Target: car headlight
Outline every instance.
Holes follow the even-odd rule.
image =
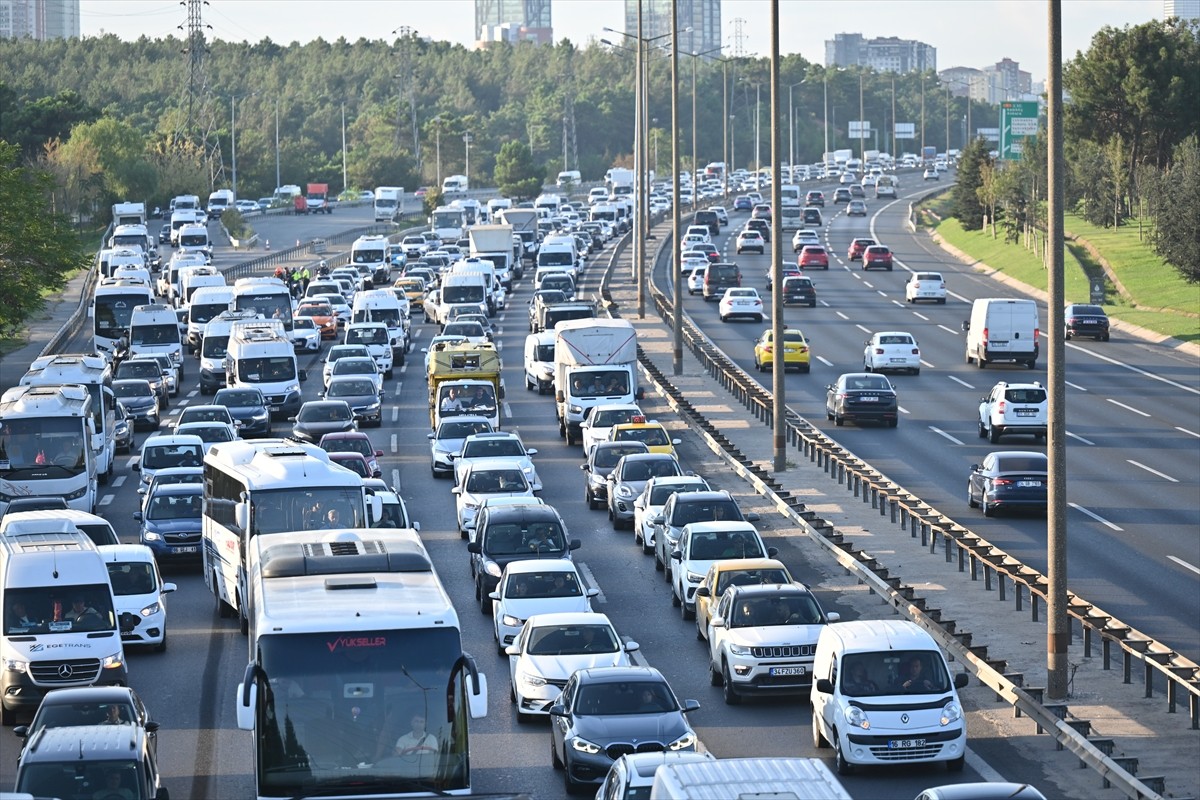
[[[616,496],[624,498],[628,498],[633,496],[633,491],[627,484],[619,484],[616,489]]]
[[[253,413],[251,419],[258,421],[266,420],[270,414],[264,409]]]
[[[472,501],[468,500],[464,502],[464,509],[467,510],[474,511],[478,509],[479,505],[478,501]]]
[[[161,608],[160,602],[155,602],[141,609],[140,614],[144,617],[149,617],[159,612]]]
[[[743,657],[751,655],[751,649],[749,646],[730,642],[728,645],[729,651],[732,655]]]
[[[119,652],[105,657],[101,659],[101,666],[105,669],[116,669],[123,668],[124,664],[123,654]]]
[[[501,577],[502,571],[499,565],[493,561],[487,561],[484,565],[485,572],[489,575],[497,578]]]
[[[572,741],[572,747],[576,750],[591,755],[599,754],[603,748],[584,739],[576,737]]]
[[[523,672],[521,675],[521,683],[528,687],[536,689],[546,685],[547,681],[542,677],[534,673],[528,672]]]
[[[501,624],[508,627],[521,627],[525,622],[521,619],[509,614],[503,614],[501,617]]]
[[[3,660],[3,665],[6,670],[23,673],[28,671],[28,662],[22,659],[16,658],[7,658]]]
[[[951,701],[944,706],[940,717],[940,725],[945,726],[962,719],[962,710],[960,706],[957,702]]]
[[[578,405],[570,405],[568,409],[569,412],[575,414],[583,414],[583,408]]]
[[[300,394],[301,390],[298,382],[293,384],[289,385],[285,391],[289,394]]]
[[[844,716],[847,722],[853,727],[860,728],[864,730],[870,729],[870,722],[865,712],[860,708],[856,706],[846,706],[844,710]]]
[[[697,738],[694,732],[690,731],[668,744],[668,750],[673,751],[687,750],[694,748]]]
[[[367,411],[379,411],[381,407],[381,402],[375,402],[366,406],[365,409]]]
[[[143,530],[142,533],[142,539],[145,541],[162,541],[162,536],[156,532]]]
[[[532,466],[524,467],[523,466],[522,470],[525,475],[532,477],[534,474],[534,470]]]
[[[706,577],[702,574],[688,571],[686,573],[686,578],[688,582],[697,584],[701,582]]]

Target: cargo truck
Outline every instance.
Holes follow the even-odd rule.
[[[147,221],[145,203],[125,202],[127,203],[116,203],[112,207],[113,226],[118,227],[124,225],[145,225]]]
[[[522,243],[522,257],[513,267],[514,276],[519,279],[523,277],[523,262],[535,263],[538,250],[538,213],[535,209],[523,208],[508,208],[499,213],[499,222],[511,226],[514,234],[520,238]]]
[[[637,386],[637,345],[635,329],[627,319],[581,319],[559,322],[555,328],[555,386],[556,410],[561,435],[570,446],[581,440],[580,425],[592,407],[600,404],[631,403],[642,398],[643,392]]]
[[[443,418],[459,415],[483,416],[490,421],[494,430],[499,430],[501,425],[499,400],[504,398],[504,385],[501,375],[501,360],[494,344],[446,341],[435,343],[429,354],[427,381],[429,389],[430,428],[436,430]]]
[[[382,186],[376,188],[374,194],[374,218],[376,222],[394,222],[401,213],[403,193],[403,187],[386,187]]]
[[[511,291],[511,277],[513,273],[513,226],[505,224],[495,224],[491,225],[477,225],[467,230],[470,243],[470,256],[492,262],[495,266],[495,271],[505,289]]]
[[[320,183],[308,183],[305,195],[297,195],[295,199],[294,210],[297,214],[320,213],[332,214],[332,207],[328,200],[328,184]]]

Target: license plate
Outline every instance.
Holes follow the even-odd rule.
[[[892,363],[904,363],[906,359],[902,358],[891,358],[888,360]]]
[[[921,748],[926,746],[926,739],[899,739],[897,740],[889,740],[888,745],[890,749],[900,749]]]
[[[1042,486],[1042,482],[1035,480],[1023,480],[1017,482],[1017,486],[1023,488],[1036,488]]]
[[[177,546],[173,548],[173,552],[186,554],[199,552],[199,545],[189,545],[187,546]]]
[[[864,396],[857,399],[861,402],[878,402],[879,398],[875,396]]]
[[[802,676],[807,674],[807,670],[806,667],[801,666],[799,667],[774,667],[769,669],[769,674],[773,676]]]
[[[1022,417],[1036,416],[1037,411],[1036,409],[1016,409],[1016,415]]]

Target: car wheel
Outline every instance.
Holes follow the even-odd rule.
[[[864,361],[864,372],[871,373],[872,371],[872,367],[869,361]]]
[[[550,746],[552,765],[553,769],[558,770],[564,770],[564,763],[559,759],[557,752],[554,746],[553,738],[552,737]]]
[[[761,314],[756,316],[756,322],[757,324],[761,324],[765,318]]]
[[[946,301],[947,300],[943,297],[944,298],[939,298],[937,301],[938,304],[945,305]]]
[[[231,607],[220,598],[219,590],[217,588],[217,576],[214,574],[212,581],[214,604],[214,609],[218,618],[225,619],[232,617],[233,611]]]
[[[892,428],[896,428],[898,425],[898,416],[895,418],[887,420],[888,427]]]
[[[686,603],[681,599],[680,605],[681,611],[681,616],[684,621],[689,621],[695,619],[696,615],[694,608],[689,610]]]
[[[664,571],[664,566],[659,556],[659,553],[657,547],[653,550],[655,561],[655,570],[660,572]]]
[[[701,621],[697,615],[692,615],[696,617],[696,639],[699,641],[705,641],[703,630],[701,626]]]
[[[987,359],[981,355],[977,359],[976,361],[978,369],[985,369],[987,365]]]
[[[967,500],[969,508],[979,508],[979,503],[975,499],[972,486],[970,481],[968,481],[967,494]]]
[[[836,740],[833,745],[835,750],[835,766],[837,774],[845,776],[853,773],[853,765],[845,759],[842,749],[840,745],[840,740]],[[833,734],[836,736],[836,729]]]
[[[811,716],[812,724],[812,740],[814,749],[826,749],[830,747],[829,743],[821,732],[818,717],[818,712],[814,709]]]
[[[712,663],[710,658],[709,671],[710,686],[721,686],[723,681],[722,676],[716,665]]]
[[[809,302],[808,306],[811,308],[815,308],[816,306],[816,302],[817,301],[813,300]]]
[[[989,435],[982,421],[978,422],[978,438],[985,438]]]
[[[987,502],[986,499],[981,499],[981,502],[984,516],[989,518],[995,516],[995,506]]]
[[[1071,340],[1072,336],[1071,332],[1069,330],[1064,332],[1064,339],[1067,341]]]
[[[720,318],[720,322],[724,323],[728,323],[728,318],[724,315],[720,315],[719,320]]]
[[[726,705],[739,705],[742,699],[734,687],[728,667],[727,662],[723,667],[722,675],[723,699]]]
[[[833,418],[836,426],[841,427],[844,425],[844,419],[842,416],[835,413]]]
[[[642,547],[642,553],[645,555],[651,555],[654,551],[654,547],[652,543],[649,543],[643,540]]]
[[[614,531],[618,531],[622,528],[620,522],[610,509],[609,514],[612,528]]]
[[[1101,336],[1101,341],[1108,342],[1110,339],[1110,333],[1106,333]]]
[[[989,433],[989,441],[993,444],[999,443],[1002,433],[1001,429],[993,425]]]
[[[155,652],[165,652],[167,648],[167,630],[165,624],[164,624],[161,641],[153,647]]]
[[[681,602],[680,597],[676,593],[674,584],[672,581],[671,588],[671,605],[674,607],[681,607]]]

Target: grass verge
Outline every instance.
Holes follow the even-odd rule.
[[[1137,305],[1149,309],[1173,309],[1195,313],[1200,312],[1200,287],[1186,282],[1179,273],[1155,254],[1148,240],[1140,239],[1136,220],[1114,229],[1098,227],[1073,214],[1066,214],[1064,220],[1065,228],[1070,234],[1084,239],[1091,244],[1110,265]],[[1143,228],[1143,235],[1149,234],[1149,228]]]

